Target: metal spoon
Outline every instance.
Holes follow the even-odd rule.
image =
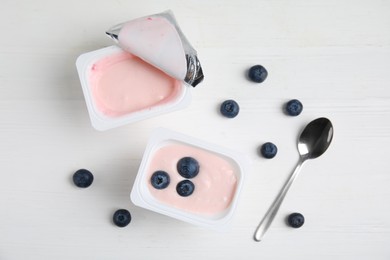
[[[257,228],[254,235],[254,240],[259,242],[262,238],[270,226],[279,209],[286,194],[294,180],[296,179],[302,166],[307,159],[313,159],[322,155],[327,149],[332,141],[333,133],[333,126],[329,119],[325,118],[317,118],[309,123],[302,132],[298,140],[298,149],[300,156],[298,163],[294,171],[293,171],[276,198],[264,217]]]

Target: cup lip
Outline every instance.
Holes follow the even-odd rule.
[[[81,85],[90,119],[92,125],[96,130],[103,131],[113,128],[132,123],[163,114],[182,109],[188,106],[191,101],[191,93],[186,83],[181,82],[181,90],[178,97],[172,102],[170,102],[156,106],[151,109],[145,109],[129,113],[125,115],[116,117],[109,117],[100,112],[95,103],[91,91],[89,79],[89,73],[93,64],[99,60],[105,57],[119,53],[126,52],[126,51],[115,45],[110,46],[81,54],[76,61],[76,65],[80,80]]]
[[[245,179],[245,175],[248,165],[247,158],[240,153],[211,143],[164,128],[156,128],[152,134],[145,149],[144,153],[130,196],[131,201],[136,205],[164,215],[165,215],[193,224],[215,230],[222,231],[228,230],[236,211],[237,205]],[[236,174],[238,178],[235,193],[230,206],[222,213],[217,216],[212,217],[208,217],[186,212],[168,205],[159,203],[150,193],[145,182],[146,168],[154,151],[159,148],[161,144],[167,142],[177,142],[203,149],[222,156],[232,161],[235,165],[238,171]]]

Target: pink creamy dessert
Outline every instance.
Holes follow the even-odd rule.
[[[144,180],[148,182],[147,186],[150,193],[155,199],[164,204],[191,213],[209,217],[217,216],[225,213],[230,207],[236,191],[238,179],[238,169],[236,164],[228,158],[213,152],[197,147],[179,142],[175,142],[165,144],[154,151],[149,160]],[[182,158],[188,156],[197,160],[200,166],[198,175],[190,180],[194,183],[195,187],[194,193],[187,197],[179,196],[176,190],[177,183],[185,179],[177,172],[177,162]],[[153,173],[158,170],[162,170],[168,173],[170,177],[170,184],[164,189],[155,189],[151,184],[150,179]]]
[[[177,24],[172,12],[168,11],[144,17],[118,24],[110,28],[106,33],[118,46],[112,46],[83,54],[78,57],[76,63],[92,126],[96,129],[102,131],[167,113],[182,109],[189,105],[191,100],[191,93],[186,86],[195,86],[203,81],[204,75],[196,51],[184,36]]]
[[[110,117],[119,117],[133,112],[151,109],[153,107],[165,104],[174,100],[179,96],[182,83],[178,80],[170,76],[139,58],[127,52],[123,51],[108,55],[98,60],[90,66],[89,77],[89,84],[92,98],[97,109],[104,115]]]

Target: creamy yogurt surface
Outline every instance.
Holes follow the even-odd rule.
[[[89,79],[92,97],[97,108],[104,116],[115,117],[121,116],[138,111],[148,109],[174,101],[180,94],[182,83],[178,80],[168,75],[160,70],[128,52],[122,51],[123,52],[114,53],[97,60],[91,67],[89,73]]]
[[[223,213],[231,204],[235,194],[237,185],[237,166],[228,158],[213,152],[197,147],[178,142],[173,142],[165,145],[159,148],[152,154],[146,169],[146,180],[148,189],[153,197],[160,202],[187,212],[202,215],[211,216]],[[179,196],[176,190],[177,183],[185,179],[177,172],[177,162],[182,158],[188,156],[192,157],[197,160],[200,166],[198,175],[190,180],[195,184],[195,190],[190,196],[186,197]],[[151,184],[150,179],[153,173],[158,170],[162,170],[168,173],[170,177],[170,183],[167,188],[159,190],[154,188]]]

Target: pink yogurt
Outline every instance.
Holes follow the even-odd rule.
[[[152,196],[160,202],[169,206],[180,209],[187,212],[205,216],[214,216],[225,212],[229,207],[235,194],[237,185],[237,167],[231,160],[213,152],[198,147],[178,142],[173,143],[169,143],[155,150],[151,156],[146,171],[145,180],[148,181],[148,189]],[[199,162],[200,168],[198,175],[190,180],[194,183],[195,187],[194,193],[187,197],[181,197],[176,191],[176,186],[178,182],[185,179],[177,171],[176,166],[178,161],[182,158],[188,156],[192,157]],[[154,188],[150,182],[151,175],[158,170],[166,171],[170,177],[170,183],[167,188],[160,190]]]
[[[170,76],[139,58],[127,52],[123,51],[108,55],[98,60],[90,67],[89,76],[89,84],[93,101],[96,107],[104,116],[113,117],[118,117],[138,111],[147,110],[173,101],[179,96],[182,83],[178,80]]]

